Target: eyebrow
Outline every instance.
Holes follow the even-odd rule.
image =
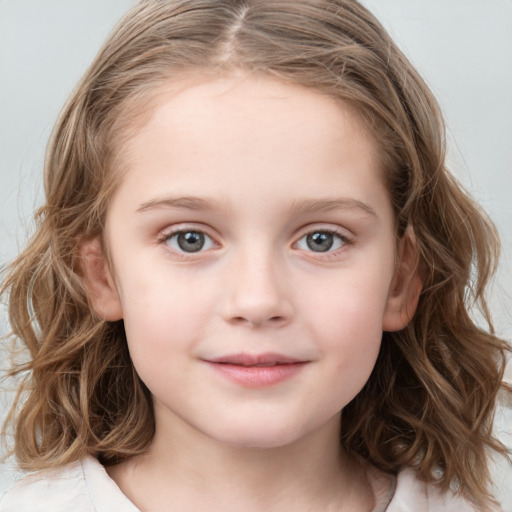
[[[187,196],[180,197],[171,197],[157,198],[143,203],[137,210],[137,212],[144,212],[152,210],[165,209],[169,208],[172,209],[185,209],[198,211],[203,210],[213,210],[220,209],[220,205],[218,201],[209,199],[204,199],[199,197]]]
[[[360,210],[367,214],[378,218],[378,216],[375,210],[365,203],[353,198],[330,198],[326,199],[314,199],[302,201],[293,201],[291,209],[300,213],[305,212],[318,213],[336,210]]]
[[[365,203],[353,198],[329,198],[323,199],[293,200],[289,209],[295,213],[319,213],[337,210],[359,210],[374,217],[378,217],[375,210]],[[221,203],[214,199],[208,199],[192,196],[180,196],[178,197],[170,197],[156,198],[143,203],[137,210],[137,212],[145,212],[153,210],[166,209],[185,209],[193,211],[213,211],[222,209]]]

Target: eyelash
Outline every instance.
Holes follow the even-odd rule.
[[[292,247],[297,247],[299,243],[310,235],[321,234],[325,234],[332,235],[338,239],[341,245],[333,250],[329,247],[326,251],[318,251],[303,249],[304,251],[314,255],[318,258],[325,259],[336,255],[346,247],[354,244],[354,240],[339,230],[331,228],[316,228],[309,226],[302,230],[299,237]],[[199,250],[188,252],[178,248],[173,248],[169,245],[169,241],[181,234],[194,233],[202,235],[207,238],[212,246],[220,246],[203,228],[190,227],[184,226],[161,235],[158,240],[158,244],[165,244],[175,257],[185,259],[189,259],[195,255],[211,249],[211,246],[206,249],[202,246]]]

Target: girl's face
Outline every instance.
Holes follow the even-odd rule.
[[[382,331],[402,328],[410,318],[406,287],[395,275],[394,217],[383,178],[377,164],[376,146],[352,111],[313,91],[265,78],[246,77],[202,81],[159,96],[155,112],[122,149],[127,172],[111,202],[107,218],[106,236],[112,265],[103,277],[89,271],[92,300],[97,312],[110,321],[123,317],[131,357],[138,373],[154,397],[157,432],[185,429],[234,446],[268,447],[284,445],[331,426],[337,428],[341,410],[360,391],[372,371],[380,346]]]

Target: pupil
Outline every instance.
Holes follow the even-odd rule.
[[[204,233],[196,232],[186,232],[182,233],[179,233],[177,239],[178,244],[181,249],[186,252],[196,252],[202,249],[204,245],[205,241]]]
[[[308,235],[306,239],[307,244],[309,248],[313,251],[318,252],[323,252],[327,251],[332,247],[333,243],[333,237],[332,233],[324,232],[317,232]]]

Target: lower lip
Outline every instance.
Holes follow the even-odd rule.
[[[229,380],[237,384],[250,388],[260,388],[275,385],[288,379],[299,373],[305,366],[308,362],[301,362],[277,365],[273,366],[247,366],[224,363],[215,363],[209,362],[210,366]]]

